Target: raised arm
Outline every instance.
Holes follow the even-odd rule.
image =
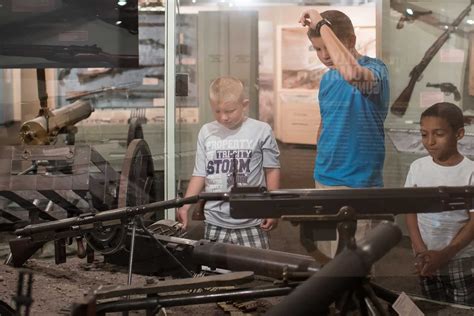
[[[347,38],[348,43],[344,43],[339,39],[328,25],[324,24],[320,30],[321,37],[324,43],[334,65],[334,66],[346,81],[355,86],[364,93],[367,93],[372,87],[376,78],[372,71],[365,67],[360,66],[356,59],[358,55],[357,51],[355,49],[355,37]],[[303,11],[301,15],[299,21],[303,26],[307,26],[314,29],[319,22],[323,19],[319,12],[313,9]]]

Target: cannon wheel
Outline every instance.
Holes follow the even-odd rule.
[[[142,205],[150,202],[150,195],[153,183],[154,173],[154,165],[151,153],[147,143],[142,139],[133,139],[129,145],[123,162],[119,188],[118,203],[118,207],[122,207]]]
[[[118,207],[123,208],[129,206],[135,206],[145,204],[150,202],[150,195],[153,183],[154,173],[154,168],[153,159],[147,143],[142,139],[133,139],[129,145],[123,162],[118,195]],[[126,223],[122,223],[122,225],[118,225],[96,230],[86,235],[86,239],[88,243],[94,250],[104,254],[112,254],[119,250],[123,247],[127,230]]]

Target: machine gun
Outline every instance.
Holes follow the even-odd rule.
[[[50,111],[46,108],[47,112],[31,120],[25,122],[21,125],[20,132],[20,138],[24,144],[31,145],[47,145],[54,142],[58,134],[66,129],[71,127],[78,122],[89,117],[94,110],[90,102],[82,100],[79,100],[69,105],[56,110]]]
[[[422,74],[433,58],[449,38],[450,34],[454,32],[466,16],[470,13],[473,0],[470,3],[451,24],[429,48],[425,53],[421,61],[409,72],[410,80],[406,88],[401,93],[392,105],[390,111],[397,116],[403,116],[406,111],[412,94],[417,81],[421,78]]]
[[[395,214],[429,212],[438,212],[456,209],[472,209],[474,194],[474,187],[401,188],[326,190],[294,190],[268,191],[264,188],[254,187],[234,187],[230,192],[202,193],[191,197],[179,198],[132,207],[124,207],[92,214],[85,214],[75,217],[37,224],[32,224],[14,232],[19,238],[9,241],[14,266],[20,266],[32,255],[48,241],[60,241],[70,237],[83,236],[88,240],[88,236],[107,234],[118,229],[113,249],[118,249],[126,233],[124,226],[137,216],[166,209],[179,207],[185,204],[193,204],[201,200],[210,201],[216,200],[229,201],[231,216],[235,218],[262,218],[279,217],[296,222],[311,224],[317,222],[329,223],[340,230],[343,242],[340,246],[354,247],[353,234],[356,220],[363,218],[386,218],[386,214]],[[307,239],[315,240],[312,230],[303,228],[310,225],[302,225],[302,233],[308,233]]]
[[[451,83],[447,82],[445,82],[443,83],[436,84],[428,83],[427,82],[426,87],[438,88],[439,89],[446,95],[448,95],[453,94],[454,98],[455,101],[459,101],[461,100],[461,96],[459,91],[455,85]]]
[[[57,62],[62,63],[76,67],[130,67],[135,68],[139,66],[139,62],[138,55],[116,55],[105,52],[96,45],[83,45],[85,46],[73,45],[66,46],[58,45],[37,45],[15,44],[4,44],[0,46],[0,55],[10,56],[33,57],[38,57]]]

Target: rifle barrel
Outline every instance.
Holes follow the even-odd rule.
[[[127,207],[94,213],[88,213],[77,217],[73,217],[49,222],[29,225],[21,229],[15,231],[15,235],[24,237],[45,232],[54,231],[59,231],[65,229],[74,229],[78,228],[79,233],[81,228],[92,229],[91,224],[98,223],[105,223],[116,220],[120,220],[148,213],[182,206],[183,205],[196,203],[199,199],[212,200],[225,200],[228,193],[201,193],[201,194],[183,198],[179,198],[132,207]],[[109,225],[117,223],[115,222],[109,223]]]

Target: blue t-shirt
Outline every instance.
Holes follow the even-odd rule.
[[[384,136],[384,121],[387,115],[389,99],[388,70],[384,63],[377,59],[364,56],[357,60],[360,65],[372,71],[377,81],[369,92],[363,93],[356,87],[345,81],[337,70],[332,69],[325,73],[321,81],[319,95],[319,102],[322,122],[323,126],[317,148],[317,154],[314,173],[314,179],[320,183],[329,186],[368,187],[378,187],[383,186],[383,180],[382,173],[385,155]]]

